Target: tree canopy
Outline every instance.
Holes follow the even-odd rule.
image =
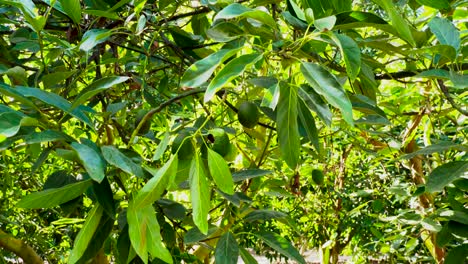
[[[464,263],[468,256],[468,182],[467,139],[468,1],[458,0],[222,0],[180,1],[159,0],[0,0],[0,139],[1,167],[0,260],[23,259],[25,263],[183,263],[236,263],[240,257],[245,263],[256,263],[251,250],[272,259],[286,259],[305,264],[304,250],[319,250],[323,263],[337,263],[339,255],[349,255],[356,264],[374,261],[392,262]]]

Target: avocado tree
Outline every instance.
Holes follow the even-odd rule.
[[[1,256],[5,259],[20,257],[27,263],[204,263],[237,263],[240,256],[245,263],[256,263],[248,248],[266,256],[304,263],[303,250],[314,248],[320,251],[324,263],[337,262],[339,255],[350,254],[360,263],[372,258],[402,262],[463,263],[468,255],[467,165],[467,113],[467,2],[460,0],[359,0],[146,1],[141,0],[0,0],[0,148],[2,160],[0,238]]]

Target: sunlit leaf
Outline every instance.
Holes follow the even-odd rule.
[[[462,178],[468,178],[468,161],[454,161],[442,165],[433,170],[429,175],[426,185],[426,192],[437,192],[442,191],[444,187],[452,182],[457,179]]]
[[[208,167],[211,175],[214,181],[220,190],[228,194],[234,194],[233,181],[232,176],[226,161],[225,161],[223,157],[216,152],[210,148],[207,148],[208,154]]]
[[[103,155],[107,162],[108,162],[116,167],[121,169],[126,172],[130,174],[136,175],[137,177],[144,178],[144,174],[142,169],[139,165],[135,163],[128,157],[117,149],[116,147],[112,146],[102,146],[101,149]]]
[[[200,230],[202,233],[206,234],[208,231],[208,213],[210,205],[210,192],[208,182],[206,175],[204,166],[202,161],[198,155],[195,155],[191,162],[190,173],[190,197],[193,209],[193,220],[195,224]]]
[[[295,87],[284,84],[280,84],[280,95],[277,112],[277,123],[278,141],[282,157],[291,169],[295,169],[299,162],[300,146],[300,141],[298,125],[297,121],[298,115],[297,88]]]
[[[77,263],[77,262],[83,254],[88,246],[98,226],[104,211],[102,207],[97,203],[93,208],[88,214],[88,215],[83,226],[75,239],[74,245],[69,258],[68,263]]]
[[[92,148],[86,145],[75,142],[71,143],[71,147],[77,152],[78,156],[89,175],[94,181],[100,182],[104,179],[105,175],[104,173],[106,165],[99,154]]]
[[[18,202],[17,206],[24,208],[50,208],[62,204],[71,200],[81,195],[86,189],[92,185],[92,180],[86,180],[75,183],[66,185],[60,188],[53,188],[38,192],[33,193],[28,195],[24,197]]]

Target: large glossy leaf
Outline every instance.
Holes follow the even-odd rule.
[[[54,106],[63,111],[73,116],[79,120],[83,122],[91,128],[94,129],[94,127],[91,122],[89,118],[83,112],[77,108],[71,110],[71,104],[67,100],[60,96],[54,93],[49,92],[36,88],[18,86],[14,89],[26,97],[34,97],[50,105]]]
[[[227,59],[232,56],[240,50],[240,48],[233,49],[222,49],[210,55],[203,59],[196,62],[187,69],[182,78],[181,83],[182,86],[193,87],[198,87],[205,83],[210,77],[214,71],[219,65],[221,63]]]
[[[222,19],[230,19],[238,17],[242,17],[254,19],[263,23],[269,26],[274,29],[277,27],[276,21],[267,13],[261,10],[255,9],[250,8],[237,3],[233,3],[226,7],[222,10],[214,17],[214,21]]]
[[[102,146],[101,149],[103,155],[106,161],[110,164],[130,174],[135,175],[140,178],[144,178],[144,173],[142,169],[139,165],[135,163],[128,157],[116,148],[113,146]]]
[[[99,225],[99,223],[104,211],[102,207],[97,203],[89,213],[82,228],[80,230],[75,240],[73,248],[69,258],[68,263],[72,264],[77,262],[81,257],[85,251],[93,236],[96,230]]]
[[[317,64],[311,63],[301,63],[301,71],[307,81],[314,89],[317,93],[325,97],[328,102],[334,106],[340,109],[344,119],[348,124],[353,125],[352,105],[343,88],[337,80],[335,76],[331,74],[328,70]]]
[[[80,105],[84,103],[90,98],[99,93],[117,84],[127,81],[130,77],[117,76],[113,76],[115,77],[105,77],[94,82],[81,92],[73,102],[71,109],[73,109]]]
[[[202,161],[198,155],[195,155],[191,162],[190,173],[190,196],[193,209],[193,220],[195,224],[204,235],[208,232],[208,213],[210,206],[210,191],[206,175],[204,166]]]
[[[461,43],[460,38],[460,33],[456,27],[454,26],[452,22],[447,19],[438,17],[434,17],[428,24],[430,29],[434,34],[437,38],[440,43],[454,47],[457,52],[460,50]]]
[[[80,24],[81,16],[81,12],[80,0],[60,0],[61,5],[63,10],[72,20],[76,25]]]
[[[207,148],[208,154],[208,167],[211,175],[214,181],[220,190],[228,194],[234,194],[234,191],[232,175],[226,162],[223,157],[216,152],[210,148]]]
[[[300,148],[300,143],[299,130],[297,120],[298,117],[297,88],[293,86],[289,86],[283,83],[280,86],[280,95],[277,112],[277,125],[278,141],[282,157],[291,169],[295,169],[299,162]]]
[[[215,262],[218,264],[234,264],[238,263],[239,251],[239,247],[237,242],[231,232],[227,232],[220,237],[216,246],[215,253]]]
[[[100,182],[104,179],[105,175],[105,169],[106,165],[99,154],[92,148],[84,144],[76,143],[78,142],[72,142],[71,146],[77,153],[80,160],[91,178],[96,181]]]
[[[437,192],[442,191],[444,187],[452,182],[457,179],[462,178],[468,178],[468,161],[453,161],[440,166],[433,170],[428,177],[426,185],[426,192]]]
[[[92,185],[92,180],[86,180],[64,186],[60,188],[54,188],[30,194],[20,200],[17,205],[18,207],[27,208],[50,208],[62,204],[71,200],[81,195],[86,189]]]
[[[262,54],[255,53],[248,54],[242,55],[232,60],[225,65],[215,76],[210,83],[205,93],[204,102],[210,101],[215,94],[221,87],[235,78],[239,76],[244,72],[246,68],[255,63],[262,58]]]
[[[392,24],[393,28],[397,31],[400,37],[414,47],[416,43],[414,39],[409,25],[397,10],[395,5],[394,4],[391,0],[372,0],[385,10],[390,17]]]
[[[283,236],[267,231],[260,231],[261,232],[252,233],[263,241],[269,246],[281,254],[289,258],[290,259],[302,264],[306,263],[304,258],[300,254],[298,250],[287,240]]]
[[[137,209],[148,205],[152,205],[156,200],[160,198],[162,194],[165,190],[171,178],[174,177],[177,172],[177,168],[178,162],[176,156],[172,156],[161,168],[157,170],[148,168],[153,177],[146,183],[144,187],[139,190],[137,195],[134,200],[134,208]]]
[[[353,39],[343,34],[336,33],[332,35],[332,37],[340,49],[341,54],[344,59],[348,76],[352,81],[356,79],[359,73],[361,66],[361,52],[359,47]]]
[[[112,232],[115,220],[108,215],[103,214],[100,221],[98,226],[91,240],[90,240],[86,249],[77,263],[86,263],[95,257],[96,257],[105,244],[106,241],[109,241],[109,237]]]

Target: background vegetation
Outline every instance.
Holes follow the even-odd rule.
[[[304,264],[303,251],[311,248],[320,251],[323,263],[337,263],[339,255],[351,255],[354,262],[363,264],[375,258],[385,262],[465,263],[468,255],[467,68],[467,31],[468,1],[458,0],[286,0],[215,1],[87,0],[0,0],[0,175],[0,257],[4,262],[21,257],[26,263],[209,263],[236,263],[240,255],[245,263],[256,263],[247,247],[272,259],[288,259]]]

